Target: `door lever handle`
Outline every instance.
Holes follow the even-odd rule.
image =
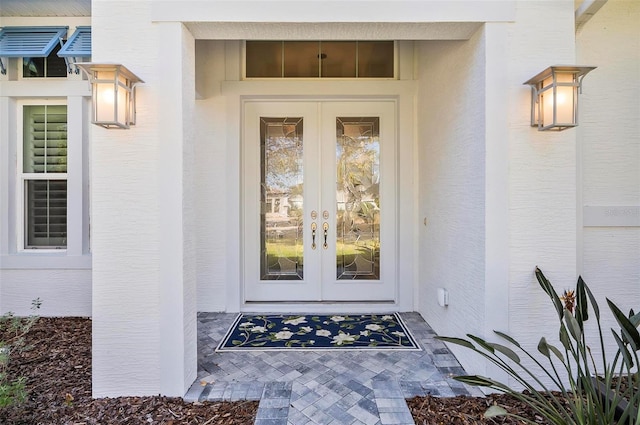
[[[323,229],[324,239],[323,248],[326,249],[328,248],[328,242],[327,244],[328,234],[329,225],[326,221],[324,224],[323,222]]]
[[[314,251],[316,248],[316,244],[315,240],[316,236],[317,225],[314,221],[311,225],[312,235],[312,242],[311,247]]]

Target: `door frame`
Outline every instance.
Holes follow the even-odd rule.
[[[227,312],[334,312],[347,311],[355,313],[405,311],[416,311],[417,289],[418,251],[421,221],[418,217],[417,192],[417,144],[415,126],[416,119],[415,102],[416,82],[411,80],[330,81],[222,81],[220,94],[224,96],[227,119],[225,132],[226,158],[231,170],[238,170],[226,175],[226,222],[228,230],[225,235],[226,248],[225,290],[223,295]],[[240,140],[244,136],[242,111],[244,102],[257,101],[305,100],[314,101],[333,100],[338,101],[347,100],[396,101],[396,182],[397,236],[396,240],[397,282],[395,301],[358,303],[340,302],[302,303],[282,302],[278,303],[244,302],[244,273],[241,241],[244,237],[241,218],[244,213],[243,203],[242,152]]]

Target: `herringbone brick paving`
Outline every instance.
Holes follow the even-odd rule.
[[[420,395],[450,396],[480,393],[452,379],[452,375],[465,373],[456,359],[442,342],[434,339],[435,334],[418,313],[402,313],[402,318],[424,351],[387,350],[383,351],[256,351],[215,353],[215,348],[235,318],[236,314],[220,313],[200,313],[198,317],[198,379],[185,395],[185,400],[211,400],[216,401],[261,400],[255,425],[303,425],[312,424],[341,425],[362,424],[414,424],[404,399]]]

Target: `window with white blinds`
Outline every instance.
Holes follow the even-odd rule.
[[[21,177],[24,193],[24,247],[28,249],[47,248],[59,249],[67,247],[67,105],[24,105],[23,114],[23,156]]]

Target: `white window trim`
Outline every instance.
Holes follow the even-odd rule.
[[[65,252],[68,248],[69,241],[67,236],[67,246],[63,248],[29,248],[25,246],[26,223],[25,219],[26,215],[25,206],[25,185],[27,180],[64,180],[68,182],[69,164],[67,164],[67,173],[26,173],[23,171],[24,163],[23,157],[24,151],[24,106],[59,105],[67,105],[66,99],[30,99],[18,101],[17,106],[17,136],[15,141],[16,145],[16,158],[17,162],[16,167],[17,174],[16,183],[16,211],[17,251],[20,253],[30,253]],[[69,191],[67,185],[67,211],[69,207]],[[67,234],[69,226],[67,214]],[[67,118],[69,116],[67,108]],[[69,144],[67,148],[69,151]]]
[[[67,269],[89,270],[92,266],[89,235],[90,208],[89,203],[89,124],[90,98],[86,94],[68,95],[45,98],[37,95],[41,90],[23,90],[24,97],[0,97],[0,143],[0,173],[3,177],[0,182],[0,269]],[[20,236],[24,242],[23,216],[24,208],[21,195],[22,183],[19,172],[18,155],[19,143],[23,143],[23,105],[43,105],[46,104],[67,104],[68,137],[67,200],[67,249],[24,249],[18,242]]]

